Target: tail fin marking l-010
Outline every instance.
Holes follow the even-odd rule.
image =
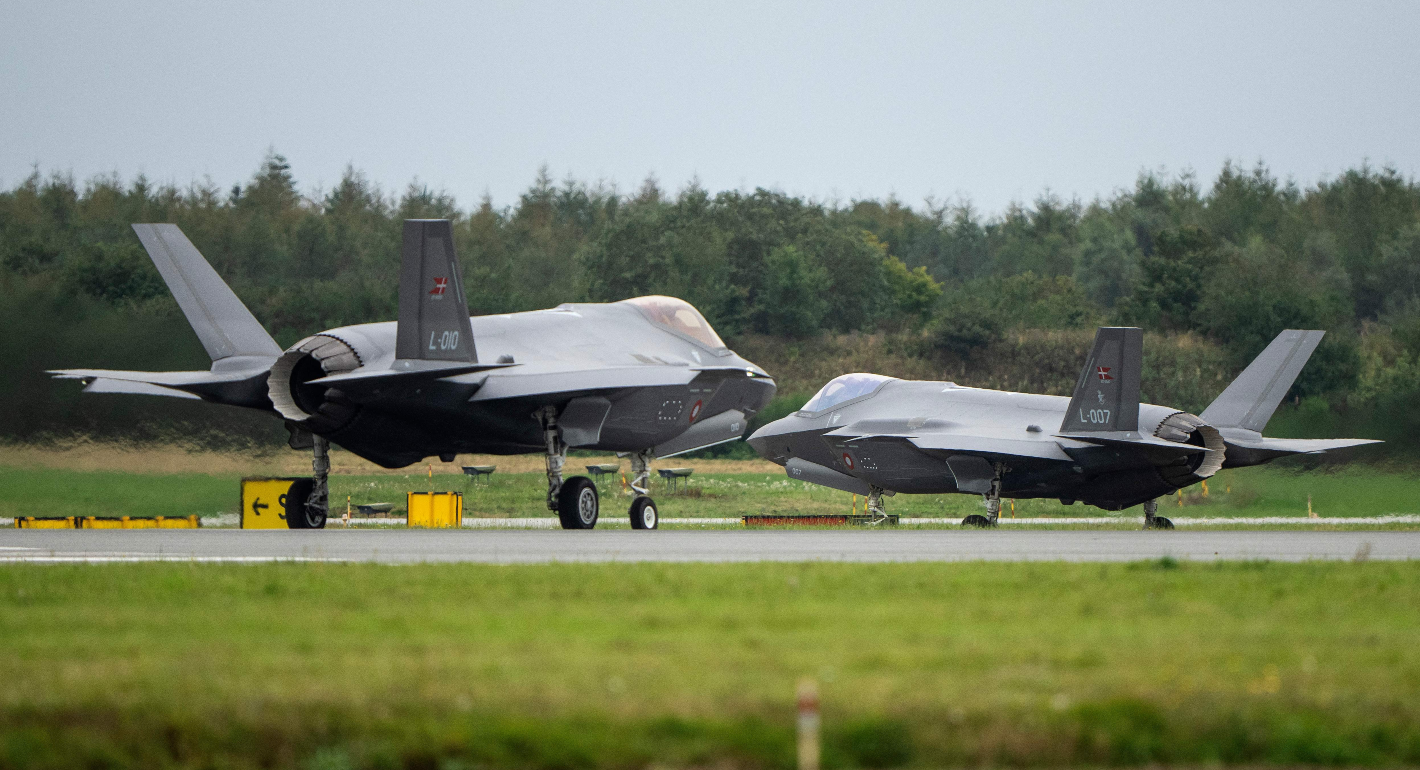
[[[1140,387],[1142,368],[1142,330],[1135,327],[1100,327],[1097,333],[1093,348],[1082,371],[1060,430],[1063,434],[1086,432],[1130,433],[1138,431]]]
[[[1264,350],[1200,415],[1203,420],[1216,427],[1237,427],[1260,433],[1264,428],[1325,334],[1323,331],[1283,330]]]
[[[283,352],[262,326],[177,226],[172,224],[133,224],[134,230],[217,369],[217,363],[226,359],[248,357],[273,360]]]
[[[461,276],[454,249],[451,224],[446,220],[406,220],[404,224],[396,348],[396,358],[402,361],[432,360],[476,363],[477,359],[466,299],[461,284]]]

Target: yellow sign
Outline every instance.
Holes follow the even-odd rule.
[[[305,500],[288,502],[288,495],[293,484],[303,479],[291,478],[248,478],[241,481],[241,529],[289,529],[286,519],[288,504],[304,504]]]
[[[463,504],[461,492],[428,493],[410,492],[407,496],[407,526],[412,527],[438,528],[461,527]]]

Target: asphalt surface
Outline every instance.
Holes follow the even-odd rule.
[[[0,563],[171,561],[257,562],[292,560],[335,560],[392,563],[445,562],[513,563],[666,561],[671,562],[832,561],[854,562],[987,561],[1131,561],[1165,557],[1194,560],[1420,559],[1420,532],[1386,531],[1210,531],[1180,532],[976,530],[856,531],[600,531],[356,530],[286,531],[218,530],[48,530],[0,529]]]

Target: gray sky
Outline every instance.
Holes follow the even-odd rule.
[[[1267,162],[1278,175],[1309,184],[1367,160],[1420,173],[1420,4],[976,3],[422,3],[0,2],[0,186],[10,187],[32,170],[137,175],[184,185],[207,176],[223,187],[249,179],[269,146],[287,156],[303,189],[329,188],[350,163],[388,190],[399,191],[413,178],[454,194],[466,209],[487,190],[499,205],[511,204],[545,162],[556,178],[602,179],[632,191],[649,172],[672,190],[697,176],[708,189],[769,187],[830,201],[895,194],[908,203],[964,196],[992,214],[1045,188],[1086,199],[1131,185],[1141,168],[1192,169],[1208,181],[1226,158]]]

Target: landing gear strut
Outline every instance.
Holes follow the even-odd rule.
[[[1156,515],[1158,507],[1158,498],[1146,501],[1143,505],[1144,509],[1144,529],[1160,529],[1171,530],[1175,528],[1173,523],[1168,518]]]
[[[548,489],[546,502],[548,509],[557,513],[562,529],[591,529],[595,527],[599,512],[599,497],[594,481],[584,476],[574,476],[564,480],[562,475],[568,448],[557,425],[555,408],[547,407],[537,414],[543,428],[546,451],[546,470]]]
[[[993,476],[988,491],[983,496],[987,512],[985,516],[978,514],[970,514],[961,521],[961,526],[973,526],[981,528],[993,528],[998,526],[1001,503],[1001,495],[1002,479],[1007,469],[1004,463],[994,463],[993,468]]]
[[[317,529],[324,528],[327,520],[328,510],[329,441],[321,435],[313,435],[312,447],[313,473],[311,488],[303,504],[287,506],[287,524],[290,529]],[[292,492],[296,491],[297,486],[293,485]]]
[[[882,501],[882,497],[884,492],[883,488],[869,485],[870,492],[867,498],[865,507],[870,516],[872,517],[871,524],[878,524],[887,520],[887,515]]]
[[[629,511],[630,522],[633,529],[657,529],[659,524],[659,511],[649,494],[649,484],[650,462],[652,455],[650,451],[642,451],[630,454],[633,477],[630,486],[634,495]]]

